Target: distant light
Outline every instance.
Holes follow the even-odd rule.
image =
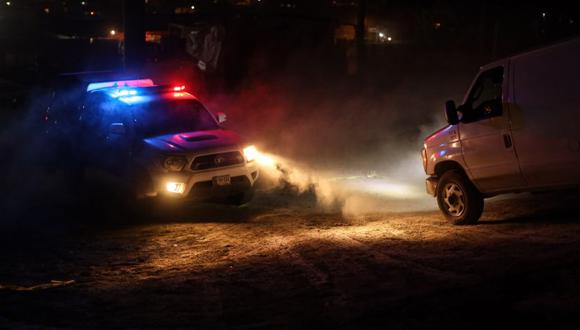
[[[179,85],[181,86],[176,86],[172,89],[177,92],[185,90],[185,86],[183,85]]]
[[[389,42],[392,41],[392,37],[388,37],[387,39]]]
[[[379,36],[380,38],[384,38],[385,37],[384,33],[380,32],[379,31]]]
[[[110,29],[110,34],[111,36],[115,36],[116,34],[116,30],[112,29],[111,31]]]
[[[542,17],[546,17],[546,13],[544,11],[542,14]]]
[[[95,12],[94,11],[90,11],[90,16],[94,16],[95,14]]]
[[[81,3],[82,6],[85,6],[86,4],[85,0],[84,2],[83,0]]]
[[[191,10],[195,10],[195,6],[193,5],[189,8],[191,8]]]
[[[6,1],[8,2],[5,2],[6,6],[11,6],[11,2],[10,1]]]
[[[50,12],[50,8],[44,8],[44,12],[47,14],[51,13]]]

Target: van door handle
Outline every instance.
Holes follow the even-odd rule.
[[[511,148],[513,144],[512,142],[511,135],[509,134],[504,134],[503,137],[505,147],[509,149],[510,148]]]

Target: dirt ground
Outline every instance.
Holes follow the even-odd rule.
[[[0,244],[0,328],[201,328],[205,329],[288,328],[475,328],[503,327],[522,328],[580,328],[580,224],[578,199],[567,194],[524,196],[488,202],[482,221],[478,225],[455,227],[445,223],[436,211],[370,214],[346,218],[340,212],[321,212],[309,197],[292,197],[260,193],[250,206],[239,208],[205,205],[183,211],[159,210],[152,216],[97,221],[104,214],[74,215],[66,222],[30,224],[4,230]],[[54,211],[46,207],[44,215]]]

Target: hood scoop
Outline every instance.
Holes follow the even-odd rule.
[[[181,135],[180,137],[184,140],[188,142],[198,142],[212,140],[218,139],[218,137],[214,135],[203,135],[187,136]]]

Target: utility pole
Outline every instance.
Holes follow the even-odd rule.
[[[487,44],[487,18],[487,1],[485,0],[481,0],[480,11],[479,34],[479,51],[483,54],[486,50]]]
[[[124,52],[123,56],[125,71],[137,71],[143,68],[145,61],[145,54],[146,50],[145,41],[145,28],[144,24],[145,6],[144,0],[123,0],[123,16],[124,38]]]
[[[357,66],[359,71],[363,68],[366,58],[366,47],[365,43],[366,27],[367,3],[367,0],[359,0],[358,5],[358,10],[356,30],[356,38],[357,60],[358,64]]]

